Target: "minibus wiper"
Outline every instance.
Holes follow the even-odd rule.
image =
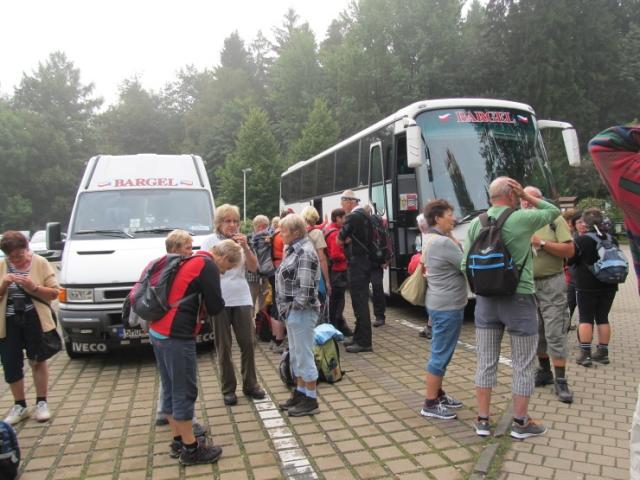
[[[474,210],[467,214],[466,216],[459,220],[457,220],[456,225],[459,225],[470,221],[481,214],[487,212],[487,209],[481,209],[477,210]]]
[[[82,230],[74,232],[74,234],[82,235],[89,234],[100,234],[116,236],[126,236],[130,238],[134,238],[134,236],[127,232],[121,229],[98,229],[94,230]]]
[[[157,227],[159,228],[138,229],[134,232],[137,233],[163,233],[170,232],[176,229],[176,227]],[[189,231],[186,231],[191,235],[193,235],[193,233]]]

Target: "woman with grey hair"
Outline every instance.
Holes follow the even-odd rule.
[[[608,239],[617,245],[617,241],[608,234],[602,231],[604,216],[598,208],[590,208],[583,211],[581,219],[587,229],[586,233],[575,238],[575,256],[568,261],[569,265],[575,265],[576,296],[579,314],[578,338],[580,346],[580,352],[576,362],[581,366],[590,367],[594,361],[604,364],[609,364],[608,345],[611,334],[611,327],[608,320],[608,315],[611,309],[618,288],[617,284],[605,283],[597,279],[592,272],[592,267],[599,257],[597,249],[597,239]],[[593,326],[595,321],[598,333],[598,343],[596,351],[592,354]]]
[[[318,373],[315,363],[313,348],[314,340],[314,331],[319,311],[319,303],[317,295],[317,287],[320,276],[319,260],[315,248],[307,236],[306,222],[300,215],[291,214],[280,221],[280,231],[284,242],[287,247],[285,256],[276,273],[276,299],[280,316],[286,323],[288,333],[290,358],[296,387],[288,400],[280,404],[280,408],[287,411],[290,417],[312,415],[319,412],[316,387]]]

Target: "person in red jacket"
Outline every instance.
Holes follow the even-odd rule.
[[[343,315],[345,303],[345,293],[348,285],[347,274],[347,261],[344,250],[343,245],[336,241],[338,235],[342,227],[346,213],[343,208],[336,208],[331,213],[331,222],[323,228],[323,232],[327,246],[326,252],[329,263],[329,269],[330,283],[332,286],[332,293],[329,308],[329,312],[330,322],[347,337],[351,337],[353,333],[346,321]]]
[[[220,242],[210,252],[199,252],[181,264],[171,285],[167,300],[173,307],[160,319],[151,323],[149,329],[149,336],[154,352],[163,388],[162,411],[168,419],[173,439],[170,449],[170,457],[179,458],[180,464],[187,465],[216,462],[222,453],[222,448],[203,442],[199,443],[194,436],[192,424],[195,402],[198,394],[197,381],[196,337],[200,329],[201,324],[198,320],[201,313],[201,304],[205,306],[207,314],[212,315],[219,313],[225,306],[220,287],[220,273],[239,265],[242,256],[240,247],[231,240]]]

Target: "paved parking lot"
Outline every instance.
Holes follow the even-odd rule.
[[[44,425],[28,419],[17,427],[23,453],[22,480],[87,478],[106,479],[147,479],[218,478],[222,479],[341,478],[457,479],[469,477],[479,453],[494,439],[483,440],[473,433],[475,356],[473,324],[465,323],[460,343],[445,380],[445,390],[465,403],[457,421],[424,420],[417,412],[424,398],[424,369],[429,343],[416,335],[424,322],[419,308],[390,307],[387,326],[374,330],[374,353],[343,354],[344,379],[336,385],[321,384],[319,389],[321,413],[315,417],[287,418],[274,405],[289,395],[275,371],[279,357],[259,343],[257,359],[261,382],[269,397],[257,403],[240,396],[238,406],[224,407],[213,352],[199,353],[200,394],[197,407],[198,420],[211,426],[214,442],[224,447],[223,457],[217,464],[182,468],[168,456],[169,428],[153,426],[158,381],[150,352],[70,360],[62,353],[52,360],[49,402],[54,418]],[[628,434],[640,372],[639,300],[633,278],[622,288],[614,305],[610,365],[586,369],[571,363],[567,372],[576,397],[572,406],[556,402],[550,387],[538,390],[532,400],[532,416],[543,419],[551,429],[546,436],[521,442],[503,440],[504,453],[497,455],[492,476],[499,479],[542,478],[565,479],[628,478]],[[510,401],[509,351],[505,344],[505,361],[499,368],[499,387],[494,391],[493,420],[497,420]],[[13,403],[6,384],[0,385],[0,411],[7,411]],[[33,405],[35,393],[28,379],[28,400]]]

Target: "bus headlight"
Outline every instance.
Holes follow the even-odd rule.
[[[64,293],[66,294],[66,302],[71,303],[92,303],[94,300],[93,289],[77,288],[66,288]]]

